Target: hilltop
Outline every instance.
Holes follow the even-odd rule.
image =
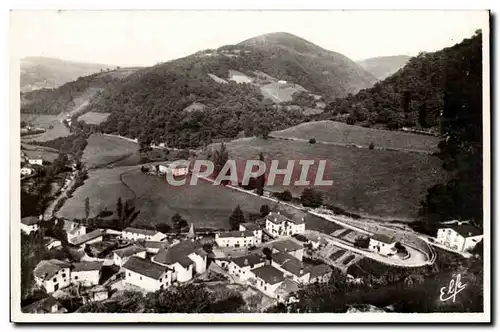
[[[75,80],[80,77],[85,76],[115,67],[110,65],[78,62],[68,61],[54,58],[44,57],[28,57],[21,59],[20,63],[21,77],[20,76],[21,83],[21,92],[26,92],[39,89],[51,89],[56,88],[64,84]]]
[[[379,80],[382,80],[390,76],[395,73],[402,68],[407,64],[411,57],[406,55],[396,55],[394,56],[388,56],[376,57],[363,60],[357,62],[359,65],[369,72]]]

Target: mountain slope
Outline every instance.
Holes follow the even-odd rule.
[[[359,65],[369,72],[379,80],[382,80],[393,74],[403,67],[407,64],[411,57],[404,55],[398,55],[394,56],[390,56],[376,57],[363,60],[357,62]]]
[[[101,64],[86,63],[67,61],[53,58],[43,57],[27,57],[20,60],[21,79],[21,93],[44,88],[51,89],[62,85],[65,83],[76,80],[79,77],[89,75],[111,67],[109,65]]]
[[[358,94],[334,101],[327,106],[324,113],[317,118],[342,121],[352,124],[358,124],[369,127],[378,127],[392,129],[407,127],[426,131],[439,132],[441,124],[442,114],[446,100],[446,86],[450,84],[451,75],[458,77],[463,80],[473,73],[457,69],[460,64],[481,52],[482,42],[482,34],[478,31],[474,36],[443,50],[431,53],[422,52],[418,56],[411,58],[406,66],[391,76],[377,83],[370,89],[361,90]]]

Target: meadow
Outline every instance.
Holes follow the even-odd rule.
[[[88,169],[103,167],[110,164],[115,163],[132,155],[138,151],[139,145],[131,141],[117,137],[109,136],[101,134],[94,134],[89,137],[88,142],[83,154],[82,160]]]
[[[78,117],[78,121],[83,121],[87,123],[92,124],[98,125],[106,120],[111,113],[104,113],[92,112],[88,112]]]
[[[24,142],[37,141],[49,141],[61,137],[65,137],[71,135],[69,130],[61,121],[65,118],[59,115],[44,115],[35,114],[21,113],[20,117],[21,121],[25,121],[35,127],[40,127],[45,129],[46,131],[40,134],[23,136],[20,140]]]
[[[317,143],[312,145],[307,142],[276,139],[248,138],[229,142],[226,146],[232,159],[240,160],[257,159],[260,152],[264,154],[268,168],[271,160],[279,159],[279,168],[285,168],[289,160],[311,159],[316,161],[315,165],[311,167],[309,179],[313,179],[317,171],[318,160],[327,160],[324,178],[334,181],[332,186],[317,186],[317,190],[323,192],[324,202],[364,216],[380,217],[388,220],[395,219],[410,221],[417,217],[420,201],[424,199],[428,188],[438,183],[445,182],[446,174],[442,168],[440,159],[429,154],[409,153],[400,151],[380,150],[372,150],[368,149]],[[273,186],[268,188],[272,191],[290,190],[294,196],[299,197],[305,187],[300,186],[283,186],[282,177],[278,177]],[[298,178],[301,169],[297,162],[294,168],[292,183]]]
[[[53,162],[58,156],[58,151],[54,149],[46,147],[40,146],[31,145],[22,143],[21,146],[22,151],[26,154],[29,159],[43,159],[44,161]]]
[[[366,128],[359,126],[350,125],[340,122],[324,120],[326,121],[320,121],[304,123],[283,130],[272,132],[270,136],[275,137],[294,139],[307,140],[314,137],[317,142],[321,142],[350,145],[352,144],[364,147],[369,147],[372,142],[376,148],[395,149],[417,151],[430,153],[438,151],[437,146],[440,139],[438,137],[414,134],[397,131],[382,130]]]

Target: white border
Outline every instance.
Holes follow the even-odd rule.
[[[490,255],[485,255],[484,282],[485,313],[455,313],[411,314],[389,313],[382,315],[374,313],[348,314],[333,314],[329,313],[311,314],[73,314],[62,314],[40,315],[24,314],[20,312],[20,292],[15,286],[15,281],[20,279],[20,254],[19,249],[20,235],[19,219],[20,203],[18,199],[10,199],[11,275],[11,320],[17,322],[79,322],[83,323],[102,322],[236,322],[298,322],[302,323],[311,322],[353,323],[374,322],[489,322],[491,315],[490,271],[491,259]],[[490,115],[489,18],[486,18],[483,34],[483,135],[484,216],[485,242],[485,253],[489,253],[491,246],[490,236],[486,236],[490,231],[490,201],[491,197],[490,188]],[[19,197],[19,143],[20,139],[19,128],[19,72],[19,62],[11,58],[10,77],[11,88],[10,93],[10,157],[10,172],[11,176],[10,191],[11,197]],[[52,9],[63,8],[95,8],[94,1],[90,1],[85,5],[74,6],[68,3],[57,4],[47,7]],[[236,6],[236,8],[256,9],[268,7],[259,2],[247,3],[243,6]],[[310,3],[301,2],[299,6],[291,4],[297,1],[292,1],[287,9],[312,8]],[[171,9],[185,9],[194,7],[184,4],[171,6]],[[144,1],[140,7],[133,6],[128,8],[144,8]],[[37,8],[31,7],[21,6],[21,8]],[[349,8],[360,8],[358,5]],[[14,42],[11,35],[10,43]],[[414,8],[423,8],[418,5]]]

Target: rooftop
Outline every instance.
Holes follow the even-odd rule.
[[[79,245],[84,244],[84,243],[97,238],[103,235],[103,231],[99,229],[97,229],[93,231],[92,232],[75,237],[70,240],[70,242],[74,245]]]
[[[391,244],[396,242],[394,237],[392,236],[388,236],[384,234],[375,234],[370,237],[370,238],[374,240],[388,244]]]
[[[243,256],[235,258],[232,260],[237,266],[242,267],[248,266],[252,266],[256,264],[264,262],[264,258],[260,256],[255,254],[250,254],[252,255]]]
[[[294,276],[301,277],[309,273],[309,270],[305,268],[303,263],[300,260],[296,259],[289,259],[281,265],[281,268],[294,275]]]
[[[49,260],[43,260],[38,263],[35,268],[33,272],[34,276],[42,279],[47,280],[53,277],[57,272],[63,268],[67,268],[72,267],[70,263],[55,259]]]
[[[313,278],[325,275],[326,274],[332,272],[332,270],[329,266],[324,264],[319,264],[321,265],[316,265],[310,268],[310,273],[311,273],[310,277]]]
[[[72,273],[73,272],[90,271],[101,270],[103,263],[104,262],[99,261],[96,261],[92,262],[83,262],[73,263]]]
[[[169,243],[168,242],[156,241],[144,241],[144,246],[147,248],[151,248],[158,249],[167,248],[169,247]]]
[[[34,216],[29,216],[21,219],[21,223],[25,225],[33,225],[38,223],[39,222],[39,218]]]
[[[153,236],[160,232],[147,229],[142,229],[130,227],[128,227],[124,229],[123,232],[128,232],[133,233],[140,234],[148,236]]]
[[[483,231],[475,226],[468,223],[464,223],[460,224],[458,223],[454,223],[456,224],[447,224],[442,226],[441,228],[448,228],[452,229],[464,237],[476,236],[484,234],[483,233]]]
[[[186,240],[174,245],[167,249],[160,249],[157,255],[154,256],[154,260],[159,263],[167,265],[175,264],[176,262],[187,268],[194,262],[188,257],[189,254],[197,252],[198,253],[201,248],[201,244],[190,240]]]
[[[67,309],[63,307],[62,306],[56,299],[50,296],[30,304],[21,308],[22,313],[52,313],[52,310],[53,306],[57,305],[58,307],[57,313],[66,313]]]
[[[283,296],[287,296],[291,294],[292,293],[297,293],[299,289],[299,285],[291,279],[288,278],[277,288],[276,293]]]
[[[303,218],[299,218],[299,219],[286,216],[280,212],[270,212],[266,218],[268,220],[272,222],[277,224],[281,224],[286,221],[296,224],[301,224],[305,223],[304,219]]]
[[[292,252],[301,249],[303,249],[303,246],[296,241],[291,239],[284,239],[277,241],[268,243],[266,246],[277,250],[281,252]]]
[[[127,257],[134,255],[138,253],[146,251],[146,249],[135,244],[132,245],[121,249],[114,250],[113,252],[117,254],[120,258]]]
[[[249,230],[244,230],[246,231],[233,231],[225,232],[218,234],[218,237],[221,238],[241,237],[252,237],[254,236],[253,231]]]
[[[265,265],[263,266],[252,270],[252,271],[257,277],[263,280],[267,283],[273,285],[283,281],[285,279],[283,273],[274,267],[270,265]]]
[[[260,230],[260,228],[258,224],[254,223],[246,222],[248,223],[243,223],[239,225],[242,226],[247,230],[252,231]]]
[[[126,262],[123,268],[157,280],[163,275],[166,270],[166,268],[160,265],[154,263],[149,260],[140,258],[135,256],[133,256]]]

